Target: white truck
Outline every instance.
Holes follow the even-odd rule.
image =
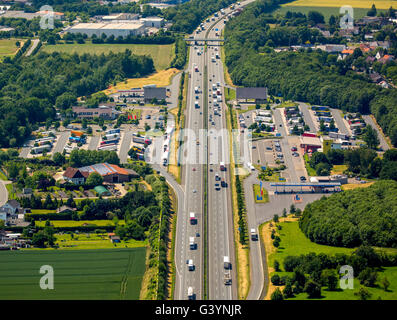
[[[190,300],[194,300],[195,296],[194,292],[193,287],[189,286],[188,289],[188,299]]]
[[[231,264],[230,261],[229,256],[224,256],[224,268],[225,270],[229,270],[231,268]]]
[[[195,109],[200,108],[199,103],[196,99],[195,104],[195,108],[197,108]]]
[[[193,237],[189,237],[189,245],[191,250],[195,250],[197,245],[195,242],[195,238]]]
[[[251,236],[251,240],[253,241],[257,241],[258,239],[258,235],[255,228],[251,228],[250,232]]]
[[[199,88],[196,86],[194,90],[195,90],[195,93],[199,93]]]
[[[195,216],[195,213],[194,212],[190,212],[190,224],[192,225],[197,224],[197,220]]]
[[[212,56],[211,59],[212,62],[216,62],[216,60],[215,56]]]
[[[190,258],[187,262],[188,266],[188,270],[190,271],[194,271],[194,266],[192,258],[191,260]]]

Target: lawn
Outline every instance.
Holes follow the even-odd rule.
[[[83,299],[96,300],[117,300],[122,299],[135,300],[139,299],[142,279],[145,269],[145,260],[146,248],[133,248],[131,249],[89,250],[59,251],[11,251],[1,252],[0,267],[0,300],[9,300],[13,299],[24,300],[28,299],[49,300],[79,300]],[[39,272],[42,265],[50,265],[54,271],[54,290],[42,290],[39,285],[42,276]]]
[[[23,41],[19,39],[12,38],[10,39],[1,39],[0,42],[0,61],[5,57],[11,57],[15,55],[18,49],[18,47],[14,44],[18,41],[20,41],[21,45],[22,48],[23,44]]]
[[[307,172],[308,175],[311,176],[316,176],[316,172],[315,169],[312,168],[309,163],[309,159],[308,154],[305,154],[304,157],[305,165]]]
[[[159,71],[163,70],[169,67],[174,55],[174,44],[164,45],[133,44],[98,44],[86,43],[84,44],[60,44],[43,46],[42,50],[49,53],[56,51],[68,53],[76,53],[80,54],[89,53],[99,55],[103,53],[105,54],[112,51],[113,53],[123,52],[127,49],[131,50],[133,54],[142,55],[150,55],[153,59],[156,70]]]
[[[338,174],[342,174],[344,171],[348,169],[348,166],[346,165],[333,165],[333,167],[331,171],[332,176],[333,175]]]
[[[298,221],[295,219],[288,218],[287,221],[280,222],[282,229],[278,231],[281,240],[279,249],[275,249],[270,240],[270,233],[269,222],[261,226],[261,235],[265,240],[266,250],[268,254],[268,264],[270,268],[270,276],[274,273],[273,265],[275,260],[279,262],[282,270],[284,258],[290,255],[297,256],[303,254],[307,254],[313,252],[318,254],[323,253],[333,255],[337,253],[350,254],[356,249],[350,248],[335,247],[317,244],[309,240],[300,229]],[[372,299],[377,299],[379,295],[383,299],[397,299],[397,267],[388,267],[378,274],[380,279],[387,277],[391,284],[389,292],[385,292],[382,288],[366,288],[373,294]],[[354,294],[360,286],[359,282],[355,279],[354,290],[343,290],[332,292],[327,291],[323,288],[322,293],[323,299],[332,300],[355,300],[359,299]],[[308,298],[306,293],[302,293],[293,298],[300,300]],[[280,276],[285,275],[289,275],[292,273],[284,272],[278,272]],[[271,283],[269,288],[276,288]],[[383,248],[379,250],[389,251]]]
[[[257,196],[261,197],[260,186],[261,185],[255,184],[253,185],[254,195],[254,199],[256,203],[265,203],[269,202],[269,197],[268,193],[266,189],[262,188],[263,192],[262,200],[257,200]]]

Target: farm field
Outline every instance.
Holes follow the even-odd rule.
[[[316,7],[337,7],[339,8],[345,5],[349,5],[355,8],[371,8],[372,4],[376,4],[375,5],[377,9],[389,9],[392,5],[396,6],[396,1],[390,0],[347,0],[349,1],[341,0],[296,0],[296,1],[285,4],[282,6],[293,6]]]
[[[18,41],[20,41],[21,45],[22,48],[23,44],[23,40],[12,38],[10,39],[1,39],[0,42],[0,61],[2,61],[4,57],[11,57],[15,55],[18,49],[16,45],[14,44]]]
[[[352,5],[351,2],[347,3],[347,2],[340,4],[336,5],[331,1],[327,2],[325,6],[320,4],[328,1],[321,1],[309,1],[312,2],[316,2],[316,5],[309,4],[305,5],[300,0],[298,5],[296,2],[285,4],[275,11],[283,16],[288,11],[295,12],[299,12],[303,13],[307,15],[311,11],[316,11],[321,12],[324,16],[326,23],[331,15],[339,16],[339,11],[341,6],[350,4],[354,9],[353,15],[354,19],[358,19],[366,16],[369,9],[374,2],[379,12],[387,10],[382,8],[378,7],[377,1],[368,1],[371,3],[369,7],[359,6]],[[393,7],[397,6],[395,3]],[[364,4],[367,1],[363,1]],[[389,5],[387,9],[391,6]],[[338,1],[335,2],[338,3]]]
[[[156,70],[159,71],[164,70],[169,67],[174,55],[174,44],[164,45],[131,44],[91,44],[93,43],[77,44],[66,44],[46,45],[40,50],[50,53],[57,51],[59,52],[84,54],[85,53],[97,54],[98,55],[103,53],[105,54],[113,51],[114,53],[123,52],[127,49],[131,50],[133,54],[142,55],[150,55],[153,59]]]
[[[14,251],[0,252],[0,300],[16,299],[20,300],[33,299],[75,300],[88,299],[116,300],[120,299],[135,300],[139,299],[142,279],[145,269],[145,260],[146,248],[135,248],[133,249],[89,250],[63,251]],[[54,270],[54,290],[41,290],[39,284],[42,275],[39,271],[42,265],[51,265]]]
[[[270,240],[269,224],[264,224],[261,228],[261,235],[265,242],[266,250],[268,254],[268,264],[270,268],[270,275],[274,274],[273,264],[276,259],[279,262],[282,270],[284,258],[290,255],[296,256],[313,252],[317,254],[322,253],[333,255],[337,253],[349,254],[355,250],[354,248],[349,248],[335,247],[317,244],[309,240],[300,229],[297,219],[292,218],[280,219],[280,224],[282,228],[278,232],[281,239],[280,246],[276,251]],[[378,279],[381,280],[386,276],[391,284],[389,289],[386,293],[380,286],[375,288],[367,288],[372,295],[371,299],[376,299],[380,297],[383,299],[397,299],[397,267],[386,267],[378,275]],[[360,287],[359,281],[355,278],[353,290],[342,290],[331,292],[322,287],[322,299],[329,300],[359,300],[354,294]],[[297,295],[291,299],[298,300],[307,299],[307,293],[302,293]],[[292,274],[290,272],[277,272],[280,276]],[[379,249],[390,253],[395,252],[394,249],[383,249]],[[272,292],[276,287],[270,283],[270,291]],[[267,297],[270,297],[269,292]]]

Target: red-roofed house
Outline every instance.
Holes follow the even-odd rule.
[[[112,183],[121,183],[130,181],[131,178],[135,178],[140,176],[133,170],[129,169],[125,169],[113,164],[101,163],[79,168],[74,168],[70,167],[64,172],[63,177],[65,181],[71,182],[75,184],[84,184],[89,175],[93,172],[96,172],[102,176],[105,182]]]

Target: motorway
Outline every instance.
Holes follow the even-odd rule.
[[[204,295],[203,289],[204,261],[204,246],[202,237],[204,229],[203,219],[204,203],[204,175],[202,161],[199,161],[200,149],[202,155],[205,151],[206,145],[204,139],[200,139],[201,144],[197,145],[196,142],[199,136],[199,131],[203,128],[204,122],[203,112],[204,106],[204,102],[202,90],[203,86],[203,74],[204,56],[195,54],[194,50],[191,46],[188,68],[189,77],[187,103],[187,114],[185,130],[189,132],[185,137],[183,156],[184,181],[185,193],[183,211],[178,213],[177,228],[177,238],[175,250],[175,264],[177,273],[174,297],[179,300],[187,299],[187,295],[188,287],[192,287],[195,295],[196,299],[203,299]],[[191,225],[189,219],[190,212],[194,212],[197,220],[197,224]],[[195,237],[195,242],[197,246],[195,250],[190,250],[189,237]],[[193,260],[194,267],[194,271],[189,271],[186,263],[189,258]],[[198,94],[198,100],[194,91],[194,87],[199,87],[201,93]],[[194,71],[194,64],[201,67],[198,73]],[[195,109],[195,101],[198,101],[200,108]]]
[[[237,298],[237,292],[235,268],[233,225],[233,217],[232,213],[230,177],[231,171],[229,155],[229,135],[226,134],[226,125],[227,107],[225,103],[224,90],[224,79],[222,63],[220,59],[213,59],[217,53],[220,55],[220,44],[215,42],[207,47],[206,58],[206,63],[208,72],[207,83],[209,104],[208,105],[208,115],[213,120],[208,122],[209,134],[209,149],[208,182],[208,272],[209,300],[232,300]],[[214,106],[212,92],[212,88],[214,84],[221,89],[222,95],[222,100],[220,108]],[[213,39],[217,37],[215,33],[220,34],[221,30],[224,26],[223,19],[217,22],[208,33],[206,36]],[[224,257],[228,256],[232,264],[231,272],[224,270]],[[224,276],[225,272],[229,272],[231,276],[232,281],[231,285],[224,285]],[[226,164],[226,171],[221,171],[218,163],[223,162]],[[220,184],[221,180],[226,183],[226,187],[215,188],[216,183]],[[219,110],[217,116],[214,111],[215,109]],[[217,173],[220,178],[214,179]]]

